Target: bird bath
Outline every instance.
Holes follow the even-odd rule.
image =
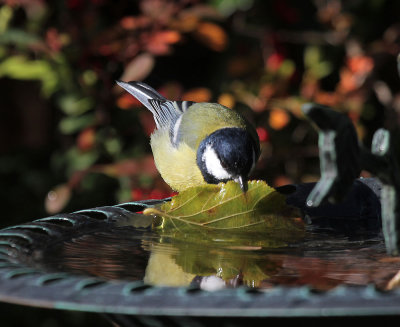
[[[262,325],[276,318],[317,319],[354,317],[360,319],[386,316],[398,318],[400,313],[400,292],[397,288],[400,280],[400,257],[392,256],[398,254],[398,221],[399,217],[397,190],[400,184],[397,163],[391,151],[388,132],[378,132],[372,151],[360,150],[352,125],[339,114],[320,107],[307,107],[305,112],[321,128],[320,139],[321,180],[315,184],[288,185],[277,190],[286,195],[287,203],[301,210],[306,226],[304,233],[294,235],[281,233],[261,241],[243,238],[236,244],[232,244],[222,237],[203,240],[189,235],[183,238],[157,232],[152,227],[152,218],[138,213],[158,202],[152,200],[91,209],[39,219],[32,222],[0,230],[0,300],[4,302],[48,308],[103,313],[120,326],[147,325],[209,325],[213,323],[232,326],[245,324]],[[357,180],[361,165],[370,170],[378,179]],[[338,200],[337,204],[326,203],[327,198]]]

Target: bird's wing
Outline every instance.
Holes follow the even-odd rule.
[[[119,86],[120,86],[136,98],[148,109],[152,112],[158,129],[167,128],[171,130],[171,134],[173,134],[174,125],[180,117],[192,103],[188,101],[172,101],[168,100],[147,84],[140,82],[128,82],[116,81]]]

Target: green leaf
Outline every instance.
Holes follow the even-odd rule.
[[[310,46],[305,49],[304,55],[304,60],[305,66],[311,73],[315,78],[320,79],[330,74],[333,69],[332,65],[329,61],[323,60],[320,48],[314,46]]]
[[[254,0],[228,0],[230,1],[224,0],[212,0],[211,3],[222,15],[226,17],[231,15],[232,14],[236,11],[240,10],[245,11],[251,8],[253,4]]]
[[[281,65],[278,72],[279,72],[280,75],[284,77],[290,77],[294,72],[296,68],[294,62],[290,60],[284,60]]]
[[[42,40],[38,37],[36,35],[32,34],[20,29],[13,28],[9,28],[4,31],[4,32],[0,34],[0,44],[2,45],[6,45],[11,44],[18,47],[23,48],[29,47],[35,44],[41,44]]]
[[[185,190],[171,200],[158,207],[146,209],[144,214],[152,214],[162,218],[158,227],[164,230],[186,232],[196,230],[240,232],[270,232],[275,229],[297,229],[292,220],[284,216],[291,210],[286,205],[284,196],[270,187],[263,181],[250,181],[248,191],[244,194],[237,183],[231,181],[225,184],[221,183],[217,185],[207,184]]]
[[[87,97],[80,97],[76,95],[70,94],[64,96],[59,100],[59,104],[62,111],[68,115],[71,115],[78,116],[88,111],[93,108],[94,104],[93,100],[91,98]]]
[[[315,46],[309,46],[305,49],[304,56],[304,61],[305,67],[309,69],[318,63],[321,59],[321,53],[319,47]]]
[[[331,73],[333,68],[332,67],[331,63],[326,61],[322,61],[314,65],[310,70],[313,75],[317,78],[320,79],[330,74]]]
[[[77,147],[72,147],[67,151],[65,159],[67,163],[68,167],[68,173],[71,174],[77,171],[81,171],[87,169],[93,165],[99,157],[99,155],[96,150],[87,151],[83,152],[76,148]]]
[[[49,96],[55,91],[58,86],[58,78],[52,67],[49,63],[44,60],[30,60],[23,56],[19,56],[10,57],[0,62],[0,77],[5,76],[16,79],[23,80],[40,80],[42,83],[42,91],[45,96]]]
[[[5,32],[7,29],[10,21],[13,16],[13,11],[12,7],[5,5],[0,8],[0,34]]]
[[[66,117],[61,120],[59,124],[59,128],[62,133],[65,134],[72,134],[78,132],[87,127],[91,125],[95,122],[95,115],[90,113],[80,116],[72,116]]]
[[[171,286],[172,282],[166,279],[166,267],[168,267],[167,276],[174,276],[172,285],[187,285],[194,276],[218,276],[228,283],[234,282],[239,275],[242,282],[251,287],[256,287],[274,273],[275,266],[265,260],[265,249],[283,247],[304,237],[304,225],[298,221],[299,213],[286,205],[285,196],[279,193],[262,181],[250,181],[248,191],[244,194],[236,182],[231,182],[212,185],[208,184],[188,189],[159,206],[145,209],[143,214],[154,215],[153,229],[159,232],[160,238],[149,245],[153,264],[149,264],[146,270],[146,281],[156,285]]]

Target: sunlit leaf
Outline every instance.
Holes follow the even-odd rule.
[[[367,56],[361,55],[357,55],[347,59],[347,65],[353,74],[354,73],[360,73],[358,74],[366,73],[370,72],[373,68],[374,66],[374,62],[372,58]]]
[[[11,7],[6,5],[5,5],[0,8],[0,33],[4,33],[7,30],[8,26],[9,23],[13,15],[13,11]]]
[[[85,84],[89,86],[91,86],[95,84],[97,82],[98,78],[96,72],[92,70],[88,69],[82,73],[82,79]]]
[[[108,138],[103,141],[106,151],[111,155],[115,156],[121,153],[122,147],[121,140],[116,137],[110,137],[112,138]]]
[[[124,81],[140,81],[147,77],[152,70],[154,66],[155,62],[153,55],[148,53],[144,53],[137,56],[126,66],[124,71],[120,79]]]
[[[320,49],[316,46],[309,46],[305,49],[304,56],[304,63],[307,68],[309,68],[313,66],[321,60],[321,54]]]
[[[161,31],[153,33],[149,39],[146,39],[146,49],[151,53],[157,55],[164,55],[170,53],[171,49],[171,45],[176,43],[180,41],[181,37],[180,33],[176,31],[170,30],[164,30],[166,31]]]
[[[88,113],[88,114],[80,116],[72,116],[66,117],[61,120],[59,124],[59,128],[62,133],[65,134],[72,134],[78,132],[83,129],[91,125],[92,125],[95,120],[95,118],[94,114]]]
[[[360,85],[360,80],[357,79],[355,74],[351,73],[351,71],[347,68],[342,68],[340,71],[340,80],[336,89],[340,92],[346,93],[351,92],[357,89]]]
[[[340,100],[340,96],[335,92],[330,92],[318,91],[315,95],[314,100],[315,98],[315,102],[326,106],[334,107],[338,104]]]
[[[320,79],[328,75],[332,72],[332,65],[330,62],[323,60],[320,48],[316,46],[310,46],[305,49],[304,56],[304,62],[305,66],[309,71],[315,78]]]
[[[25,80],[40,80],[42,83],[42,91],[44,96],[50,96],[54,92],[58,85],[58,77],[51,65],[47,61],[43,60],[30,60],[23,56],[18,55],[7,58],[0,63],[0,77],[5,76],[16,79]]]
[[[87,97],[80,97],[76,95],[70,94],[69,94],[62,97],[59,102],[60,107],[65,114],[70,115],[80,115],[86,112],[92,108],[94,104],[92,99]]]
[[[235,105],[235,99],[233,95],[228,93],[222,93],[218,98],[217,102],[222,105],[229,108],[233,108]]]
[[[209,102],[211,98],[212,95],[210,90],[206,88],[200,87],[201,88],[196,88],[189,90],[182,95],[182,100],[184,101],[203,102]]]
[[[197,27],[199,22],[199,19],[196,15],[192,14],[184,14],[179,16],[178,19],[171,22],[170,27],[179,31],[184,32],[190,32],[194,31]]]
[[[160,226],[163,230],[170,230],[185,231],[198,230],[236,232],[234,231],[267,232],[276,229],[297,229],[290,219],[283,217],[288,211],[285,201],[285,197],[270,187],[263,181],[250,181],[248,192],[244,194],[237,183],[231,181],[214,185],[208,184],[187,189],[176,196],[169,202],[164,203],[159,207],[146,209],[144,213],[156,215],[162,218]]]
[[[226,47],[228,42],[228,38],[224,30],[219,26],[213,23],[205,22],[201,22],[198,27],[195,34],[201,42],[207,46],[211,49],[215,51],[223,51]]]
[[[332,65],[331,63],[326,61],[321,61],[323,62],[316,63],[310,70],[313,75],[314,76],[319,79],[320,79],[328,75],[332,72]]]
[[[147,27],[152,22],[148,17],[144,16],[136,16],[138,17],[132,16],[126,16],[121,19],[120,22],[121,27],[127,30],[133,30],[135,29]]]
[[[302,104],[304,104],[305,100],[299,97],[293,96],[291,97],[286,97],[281,99],[277,99],[277,98],[272,99],[270,103],[271,107],[275,107],[281,108],[286,110],[292,114],[297,118],[302,119],[304,119],[304,115],[301,109]]]
[[[290,121],[290,117],[289,113],[285,110],[278,108],[271,110],[269,118],[269,124],[272,128],[276,130],[280,130],[286,126]]]
[[[294,62],[290,60],[284,60],[280,66],[278,71],[280,75],[281,75],[284,77],[288,77],[292,76],[296,68]]]

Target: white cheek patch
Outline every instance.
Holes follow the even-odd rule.
[[[208,173],[215,177],[217,180],[232,179],[232,175],[230,174],[223,168],[217,155],[210,145],[207,145],[202,157],[202,160],[205,164]]]

